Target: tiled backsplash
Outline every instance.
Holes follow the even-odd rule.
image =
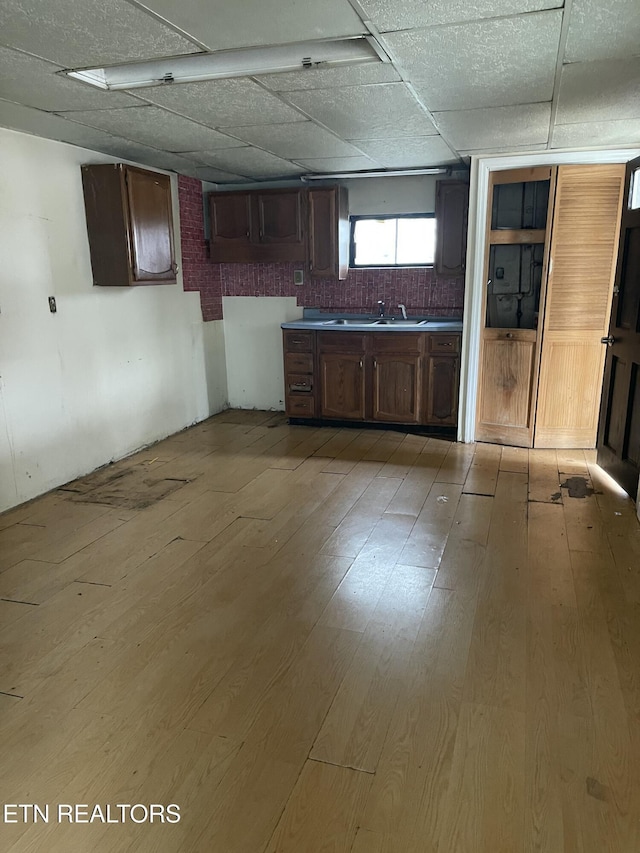
[[[294,270],[302,268],[300,264],[275,263],[261,264],[212,264],[208,258],[208,249],[204,234],[201,185],[198,180],[180,176],[178,180],[181,224],[184,290],[200,290],[203,320],[222,319],[222,296],[296,296],[299,305],[331,311],[372,312],[376,310],[378,300],[384,301],[388,312],[396,311],[399,303],[405,304],[408,312],[444,316],[463,316],[464,278],[438,278],[433,269],[423,268],[350,270],[347,279],[339,282],[332,279],[312,279],[306,270],[304,285],[293,285]]]

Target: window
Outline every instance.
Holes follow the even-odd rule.
[[[640,208],[640,168],[636,168],[631,177],[631,181],[629,201],[629,209],[636,210]]]
[[[435,218],[433,214],[414,214],[391,217],[369,216],[351,216],[350,267],[392,267],[433,265],[435,255]]]

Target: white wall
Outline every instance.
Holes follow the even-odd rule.
[[[207,392],[210,415],[228,407],[228,387],[226,366],[224,320],[206,322],[202,324]]]
[[[227,370],[229,403],[232,408],[264,409],[280,411],[284,410],[284,379],[281,323],[297,319],[302,316],[302,307],[297,306],[296,297],[223,297],[224,332]]]
[[[93,288],[79,165],[89,162],[113,162],[113,158],[61,143],[0,129],[0,484],[0,511],[37,495],[208,416],[224,404],[224,375],[219,332],[210,331],[205,349],[198,293],[184,293],[181,285],[126,288]],[[56,296],[58,312],[51,315],[46,298]],[[208,388],[212,394],[214,406],[209,405]]]

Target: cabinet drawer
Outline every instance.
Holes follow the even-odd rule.
[[[292,417],[313,417],[315,412],[315,400],[313,396],[295,395],[288,395],[286,399],[286,414]]]
[[[419,333],[398,332],[396,333],[386,333],[374,334],[373,347],[376,353],[419,353],[424,335]]]
[[[313,377],[305,374],[287,374],[286,381],[287,393],[310,393],[313,388]]]
[[[284,343],[285,351],[289,352],[306,351],[313,352],[314,333],[310,331],[304,331],[284,330]]]
[[[300,374],[313,374],[313,357],[312,353],[285,353],[285,370],[287,374],[295,373]]]
[[[429,335],[428,349],[430,353],[457,354],[460,348],[460,335],[434,334]]]
[[[365,348],[365,339],[367,335],[354,332],[319,332],[319,345],[320,349],[326,351],[354,353],[364,352]]]

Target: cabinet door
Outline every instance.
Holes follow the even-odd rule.
[[[458,357],[432,355],[428,357],[427,380],[427,405],[426,422],[430,425],[457,426],[458,402],[459,362]]]
[[[337,275],[337,259],[338,261],[336,195],[334,187],[329,189],[309,190],[309,267],[311,275],[322,277],[333,277]]]
[[[537,330],[484,329],[482,338],[480,361],[480,380],[478,392],[478,408],[476,438],[483,441],[527,447],[531,447],[532,426],[534,417],[532,396],[537,342]]]
[[[380,421],[403,423],[420,423],[420,390],[421,386],[420,375],[420,355],[375,355],[373,363],[373,419]]]
[[[309,209],[309,271],[312,276],[319,277],[345,279],[348,273],[349,227],[347,196],[346,189],[338,187],[310,189],[308,197]]]
[[[125,172],[128,206],[132,278],[134,283],[175,282],[177,268],[175,263],[170,178],[167,176],[127,167]]]
[[[445,276],[455,276],[462,275],[465,270],[469,189],[468,183],[459,181],[441,181],[437,183],[436,202],[436,240],[435,269],[437,274]]]
[[[320,358],[321,388],[321,415],[330,418],[363,420],[365,416],[364,356],[357,354],[321,353]]]
[[[257,193],[257,201],[259,232],[259,242],[263,244],[303,244],[304,240],[302,213],[302,193],[298,190],[284,191]]]
[[[213,193],[209,195],[210,211],[210,233],[212,245],[249,245],[251,237],[251,194],[244,192],[236,192],[232,193]]]

